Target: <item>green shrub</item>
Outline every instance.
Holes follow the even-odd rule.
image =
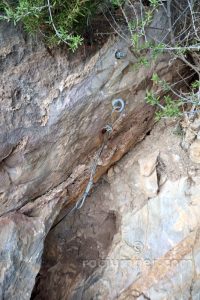
[[[82,34],[84,26],[92,16],[94,16],[98,6],[103,1],[95,0],[30,0],[8,1],[0,0],[0,9],[1,11],[0,20],[6,20],[10,22],[14,22],[15,26],[19,21],[23,24],[25,29],[28,33],[33,34],[40,32],[49,45],[53,45],[63,43],[67,44],[72,51],[75,51],[79,45],[81,45],[83,41]]]

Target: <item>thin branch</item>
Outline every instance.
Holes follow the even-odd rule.
[[[48,5],[48,9],[51,22],[51,23],[56,34],[59,38],[61,40],[66,44],[69,46],[70,44],[63,39],[56,27],[53,20],[51,9],[50,0],[47,0]]]
[[[199,41],[200,39],[198,35],[197,29],[196,28],[193,13],[194,15],[191,4],[189,0],[187,0],[188,2],[188,3],[190,10],[192,22],[194,31],[196,36]]]
[[[168,0],[167,3],[167,14],[169,27],[168,29],[170,33],[171,43],[173,46],[174,44],[174,36],[172,27],[172,23],[171,10],[171,0]]]
[[[101,10],[104,16],[109,23],[112,28],[115,32],[116,33],[124,40],[128,43],[130,43],[129,40],[126,39],[126,37],[124,37],[123,33],[122,35],[120,31],[117,31],[119,30],[115,28],[106,15],[103,10],[102,8]],[[118,28],[119,26],[116,22],[111,13],[110,13],[112,18],[113,18],[115,23],[117,26]],[[121,31],[121,28],[120,29]]]

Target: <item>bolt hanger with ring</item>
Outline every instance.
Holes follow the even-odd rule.
[[[125,101],[123,99],[119,98],[118,99],[114,99],[112,102],[113,111],[115,111],[121,113],[124,109],[125,105]]]
[[[127,55],[128,54],[120,50],[117,50],[115,53],[115,58],[117,59],[121,59],[126,57]]]
[[[107,133],[105,132],[110,133],[113,131],[112,125],[108,124],[107,125],[103,127],[102,132],[102,134]]]

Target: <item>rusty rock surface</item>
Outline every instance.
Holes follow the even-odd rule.
[[[26,41],[22,33],[11,27],[1,24],[0,33],[1,47],[0,51],[1,63],[1,71],[0,78],[1,82],[0,97],[1,102],[0,119],[1,124],[0,143],[0,159],[1,163],[0,178],[5,178],[1,186],[1,198],[0,216],[21,207],[28,202],[35,199],[73,176],[73,171],[78,165],[82,165],[82,173],[87,173],[89,164],[101,142],[101,130],[110,121],[111,103],[114,98],[122,97],[126,102],[126,107],[119,121],[115,127],[113,137],[108,146],[112,151],[107,150],[108,161],[119,159],[150,128],[154,109],[144,102],[145,93],[147,89],[152,87],[151,77],[154,71],[170,82],[175,80],[182,67],[177,63],[169,65],[169,56],[160,57],[158,61],[149,68],[141,67],[135,71],[134,66],[137,61],[125,42],[117,39],[111,39],[96,53],[83,59],[79,53],[71,59],[66,52],[56,51],[51,56],[41,43],[31,40]],[[127,51],[127,57],[123,60],[116,60],[114,55],[117,48]],[[124,136],[124,141],[120,142]]]
[[[162,56],[148,68],[141,66],[135,70],[137,61],[126,43],[116,37],[111,38],[99,49],[85,56],[81,49],[74,57],[63,50],[54,50],[50,51],[44,47],[40,40],[28,38],[19,28],[14,28],[6,23],[0,23],[0,79],[1,83],[0,92],[0,220],[1,227],[0,240],[0,252],[2,256],[0,263],[0,291],[2,299],[29,299],[34,282],[40,265],[44,239],[63,206],[77,199],[84,190],[89,178],[92,162],[102,142],[102,128],[111,122],[112,99],[120,97],[126,101],[125,109],[116,121],[113,127],[113,131],[106,143],[94,178],[95,182],[116,162],[135,145],[144,138],[145,134],[152,128],[154,122],[153,115],[155,109],[144,102],[146,90],[153,88],[151,79],[153,72],[157,72],[160,77],[170,82],[174,82],[185,69],[179,61],[169,65],[169,56]],[[105,215],[112,227],[110,235],[117,230],[115,214]],[[118,48],[127,52],[126,60],[115,60],[115,52]]]
[[[47,299],[51,300],[62,299],[79,300],[100,299],[141,299],[163,300],[180,299],[198,299],[200,295],[200,231],[199,227],[200,209],[200,165],[190,160],[190,155],[181,146],[182,137],[174,134],[174,127],[177,121],[159,122],[147,137],[133,149],[104,176],[81,210],[67,217],[50,232],[46,240],[42,266],[33,295],[33,300]],[[146,182],[152,181],[151,176],[155,171],[158,188],[156,195],[148,195],[144,189],[144,173]]]

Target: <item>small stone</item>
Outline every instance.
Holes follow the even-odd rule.
[[[196,175],[196,170],[194,166],[190,166],[192,167],[188,170],[188,175],[191,177],[195,177]]]
[[[157,173],[155,169],[154,171],[151,175],[147,177],[143,176],[141,180],[141,182],[142,188],[146,195],[151,198],[156,196],[158,191],[158,186]]]
[[[81,237],[83,233],[82,234],[81,230],[78,230],[76,234],[77,237]]]
[[[181,144],[181,147],[186,151],[187,151],[192,143],[195,139],[196,137],[196,133],[192,130],[190,128],[188,129],[187,130],[185,134],[185,136]]]
[[[192,161],[192,162],[196,163],[200,163],[200,140],[196,140],[190,147],[190,158]]]
[[[189,144],[191,144],[194,140],[196,136],[196,133],[194,132],[190,129],[189,128],[186,132],[185,137],[185,141]]]
[[[161,186],[165,183],[167,179],[167,175],[166,174],[162,174],[160,178],[159,185],[160,186]]]
[[[191,197],[190,205],[199,205],[200,201],[200,195],[195,195]]]
[[[111,179],[114,175],[114,170],[112,166],[108,171],[107,174],[108,179]]]
[[[191,125],[191,129],[197,131],[200,129],[200,118],[196,119],[195,120]]]
[[[190,144],[183,139],[183,141],[181,143],[181,148],[186,151],[189,149]]]
[[[159,155],[159,151],[157,151],[150,154],[144,158],[138,160],[138,161],[140,168],[140,174],[143,176],[150,176],[155,169],[157,161],[158,155]]]
[[[121,171],[119,167],[117,166],[114,167],[114,172],[117,174],[119,174]]]
[[[200,140],[200,130],[197,135],[197,139]]]

